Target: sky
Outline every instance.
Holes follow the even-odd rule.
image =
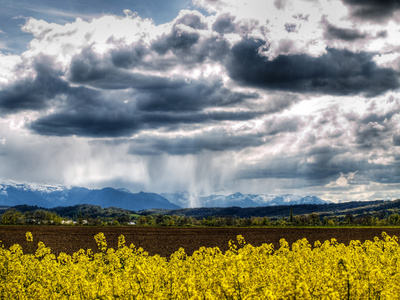
[[[170,192],[187,190],[194,194],[228,191],[245,193],[315,195],[325,200],[336,201],[388,199],[400,198],[400,2],[396,0],[250,0],[244,1],[224,0],[160,1],[119,0],[55,1],[0,0],[0,179],[43,184],[57,184],[98,188],[109,186],[133,191]]]

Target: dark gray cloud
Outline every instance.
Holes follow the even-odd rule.
[[[336,95],[350,95],[361,94],[371,97],[399,87],[398,75],[393,69],[379,68],[372,59],[373,54],[365,52],[354,53],[347,50],[342,50],[327,48],[327,53],[319,57],[313,57],[305,54],[297,55],[280,55],[271,61],[265,57],[259,56],[258,48],[266,43],[262,40],[244,40],[233,47],[231,56],[226,66],[230,76],[235,80],[244,85],[249,85],[268,89],[283,90],[294,92],[327,94]]]
[[[137,97],[137,108],[143,111],[198,111],[208,107],[221,107],[234,106],[244,102],[248,99],[254,99],[258,97],[258,95],[253,93],[242,93],[234,92],[228,89],[224,88],[222,83],[218,81],[212,82],[200,82],[184,85],[179,87],[158,89],[149,90],[147,93],[143,93]]]
[[[92,67],[87,65],[81,61],[73,60],[70,67],[68,78],[70,82],[89,85],[93,87],[104,89],[130,89],[128,88],[143,90],[170,88],[178,88],[186,83],[182,80],[172,80],[168,78],[148,75],[144,75],[138,72],[136,73],[131,73],[127,71],[110,67]]]
[[[116,68],[108,65],[97,57],[92,51],[87,50],[82,54],[77,56],[72,60],[69,72],[69,80],[74,83],[86,84],[103,89],[125,89],[130,88],[135,90],[134,97],[136,104],[137,110],[145,112],[170,111],[180,112],[199,111],[205,108],[214,107],[226,107],[243,103],[250,99],[256,99],[260,95],[253,93],[244,93],[234,92],[224,87],[221,81],[216,80],[212,81],[198,81],[188,82],[184,80],[145,75],[129,72],[123,69]]]
[[[86,48],[78,55],[76,55],[72,58],[69,69],[67,73],[68,80],[73,83],[84,84],[103,89],[126,89],[130,88],[141,89],[157,89],[169,87],[172,88],[185,84],[184,80],[173,80],[163,77],[148,75],[144,75],[139,72],[134,73],[127,70],[126,69],[130,67],[126,64],[122,67],[113,65],[105,58],[100,57],[93,52],[91,48]],[[111,59],[114,64],[115,62],[115,56],[119,55],[114,51],[113,50]],[[122,64],[123,59],[120,57],[116,60]],[[125,49],[121,52],[125,53]]]
[[[287,1],[288,0],[275,0],[274,3],[274,5],[276,8],[281,10],[285,8]]]
[[[393,135],[392,139],[394,147],[395,146],[400,146],[400,134],[396,133],[398,134]]]
[[[0,106],[2,114],[14,113],[25,110],[41,110],[48,107],[50,101],[54,99],[55,96],[66,92],[68,85],[58,77],[59,75],[56,70],[53,69],[53,62],[49,57],[43,56],[38,57],[34,63],[34,68],[38,74],[34,78],[25,79],[18,81],[12,85],[0,91]]]
[[[391,112],[384,115],[380,115],[372,114],[356,122],[357,126],[355,132],[355,140],[358,148],[369,150],[382,148],[383,149],[388,150],[388,148],[392,146],[392,142],[390,140],[394,129],[390,127],[390,123],[388,122],[395,113]]]
[[[189,83],[182,81],[173,82],[167,79],[153,80],[147,80],[143,79],[134,83],[121,82],[100,68],[88,76],[76,78],[75,74],[76,70],[70,71],[70,76],[75,82],[84,83],[103,89],[103,91],[84,87],[73,87],[64,82],[63,101],[60,100],[51,114],[40,117],[30,124],[30,129],[39,134],[45,135],[66,136],[72,135],[98,137],[116,137],[127,136],[144,129],[154,129],[163,128],[167,130],[172,130],[187,124],[202,124],[228,121],[249,120],[266,113],[260,110],[255,111],[245,110],[209,112],[203,111],[212,107],[229,108],[243,105],[246,101],[258,98],[258,94],[242,93],[234,92],[223,87],[222,83],[217,81],[196,81]],[[136,87],[128,91],[110,91],[108,97],[105,89],[128,88]],[[54,98],[59,94],[55,93]]]
[[[314,146],[307,150],[301,151],[294,155],[274,155],[265,159],[257,164],[244,166],[237,174],[239,179],[260,179],[264,178],[271,179],[291,179],[306,180],[308,185],[324,185],[338,178],[341,172],[345,173],[354,172],[360,169],[357,161],[347,160],[343,154],[348,153],[349,149],[345,148],[329,147],[324,147]]]
[[[290,33],[292,32],[296,32],[297,30],[297,25],[293,23],[285,23],[285,25],[284,26],[286,31]]]
[[[91,137],[113,137],[130,136],[139,127],[134,117],[130,117],[123,114],[112,114],[112,112],[104,115],[87,113],[88,112],[62,112],[43,117],[35,121],[29,126],[31,130],[41,135],[58,136],[69,136],[73,135]]]
[[[166,54],[170,50],[174,51],[177,54],[187,54],[195,44],[199,41],[200,37],[200,33],[194,31],[188,30],[184,27],[180,26],[175,26],[170,34],[164,35],[152,45],[152,49],[156,51],[157,53],[162,54]]]
[[[197,31],[191,30],[185,26],[175,25],[170,33],[162,36],[151,45],[151,49],[161,56],[166,54],[170,51],[178,58],[175,62],[183,65],[200,63],[204,61],[208,58],[216,60],[222,59],[229,51],[229,43],[224,39],[218,36],[202,37],[201,33]]]
[[[96,102],[91,108],[88,104],[78,108],[68,107],[46,116],[41,117],[31,123],[28,127],[35,132],[42,135],[63,136],[69,136],[73,135],[91,137],[127,137],[142,130],[149,129],[161,129],[168,131],[183,129],[187,126],[214,124],[225,121],[245,121],[253,119],[263,114],[263,112],[246,111],[232,112],[212,112],[214,113],[192,112],[187,113],[177,112],[145,112],[136,110],[134,107],[120,103],[105,102],[101,103]]]
[[[226,34],[235,32],[236,28],[234,21],[235,21],[235,17],[230,15],[231,14],[223,14],[219,16],[218,17],[212,26],[212,29],[220,34]]]
[[[339,174],[341,170],[339,167],[333,167],[328,164],[324,164],[330,168],[326,169],[320,164],[309,164],[302,161],[300,157],[295,156],[291,157],[276,156],[273,160],[268,160],[253,166],[249,165],[242,167],[244,168],[237,173],[237,179],[292,179],[307,180],[309,185],[315,185],[326,184]]]
[[[39,75],[33,80],[23,80],[8,88],[0,91],[0,105],[2,113],[13,113],[25,110],[40,110],[46,108],[49,104],[48,102],[64,88],[63,84],[56,76]]]
[[[325,38],[330,39],[338,39],[346,41],[354,41],[359,39],[363,39],[367,37],[367,34],[363,33],[356,29],[349,29],[337,27],[333,25],[330,24],[326,27]]]
[[[359,120],[359,124],[364,125],[370,123],[382,123],[386,120],[390,120],[393,116],[399,113],[398,110],[398,108],[390,110],[388,112],[381,114],[376,113],[373,109],[365,116],[364,116]]]
[[[126,104],[120,101],[112,101],[107,99],[98,91],[85,88],[76,88],[70,87],[63,103],[57,107],[55,112],[37,119],[30,124],[29,128],[35,132],[42,135],[63,136],[68,136],[72,135],[96,137],[113,137],[128,136],[138,129],[140,125],[137,119],[137,115],[132,105]]]
[[[133,89],[132,96],[136,105],[137,111],[146,112],[191,112],[200,111],[206,108],[215,107],[231,107],[259,97],[259,95],[254,93],[244,93],[234,92],[224,87],[220,80],[209,81],[203,80],[188,82],[184,80],[153,76],[129,72],[123,68],[119,68],[109,64],[104,59],[99,57],[89,48],[73,58],[68,73],[68,79],[74,83],[84,84],[103,89]],[[236,114],[232,113],[224,114],[217,114],[218,117],[231,115],[236,119],[238,115],[244,116],[244,113]],[[157,116],[162,120],[164,117],[169,120],[172,116],[170,113],[164,116]],[[145,120],[152,119],[148,115],[142,115]],[[178,118],[178,123],[182,120],[181,115]],[[112,53],[117,56],[117,51]],[[201,114],[201,119],[206,114]]]
[[[354,0],[343,0],[344,3],[349,5],[352,9],[352,15],[361,19],[377,21],[383,21],[388,19],[393,16],[394,12],[400,10],[400,2],[397,0],[366,0],[362,1]]]
[[[256,147],[273,142],[274,138],[278,133],[293,132],[297,131],[303,122],[297,118],[273,118],[265,122],[265,130],[257,133],[239,134],[228,133],[222,129],[217,129],[189,136],[179,136],[171,138],[156,136],[142,136],[130,141],[132,144],[129,151],[131,154],[142,155],[159,155],[165,153],[172,155],[178,155],[197,154],[203,151],[237,151],[248,148]],[[195,114],[185,115],[190,119],[183,122],[188,124],[192,122],[200,123],[205,120],[212,121],[232,120],[235,117],[226,113],[215,113],[213,114]],[[237,120],[247,120],[258,115],[254,112],[248,113],[236,113]],[[152,120],[148,120],[148,124],[155,122],[162,122],[165,126],[168,122],[168,114],[164,114],[163,118],[158,116]],[[175,115],[170,120],[172,124],[178,121],[182,116]]]
[[[125,45],[111,51],[111,58],[113,65],[117,67],[122,68],[132,69],[143,64],[143,57],[150,51],[141,43],[135,43],[125,47]]]
[[[129,153],[137,155],[159,155],[164,153],[172,155],[183,155],[198,154],[203,151],[211,151],[215,152],[224,151],[238,151],[246,148],[259,146],[265,143],[261,134],[239,135],[233,135],[221,130],[212,130],[214,131],[188,137],[179,136],[172,138],[165,138],[150,136],[143,136],[134,140],[129,148]]]
[[[59,108],[53,113],[37,119],[30,124],[30,129],[39,134],[45,135],[64,136],[73,135],[95,137],[114,137],[129,136],[136,132],[145,129],[158,129],[173,130],[183,126],[188,125],[215,123],[226,121],[243,121],[253,119],[265,113],[261,111],[245,111],[231,112],[227,111],[213,112],[198,112],[179,110],[157,110],[157,108],[149,109],[153,111],[144,111],[139,109],[133,104],[120,101],[113,101],[109,99],[102,99],[101,95],[95,91],[84,89],[82,91],[68,97],[68,102]]]
[[[384,148],[385,150],[386,146],[385,142],[388,130],[382,123],[375,122],[371,122],[367,124],[360,126],[356,131],[355,135],[356,139],[356,143],[357,143],[359,148],[370,149]]]
[[[180,112],[161,112],[141,113],[141,119],[142,123],[146,125],[147,128],[154,128],[167,127],[173,129],[179,129],[173,127],[179,127],[186,124],[205,124],[216,125],[217,122],[230,121],[246,121],[251,120],[264,114],[264,111],[244,111],[232,112],[226,111],[224,112],[188,112],[184,113]]]
[[[376,35],[376,38],[385,38],[389,35],[388,34],[386,30],[381,30],[383,31],[379,31]]]
[[[389,165],[385,164],[374,164],[364,165],[365,169],[360,173],[360,177],[365,178],[366,183],[370,181],[386,184],[394,184],[400,182],[400,161],[395,162]]]
[[[300,161],[298,157],[290,157],[274,156],[273,159],[265,160],[257,165],[248,165],[244,166],[238,171],[237,176],[238,179],[251,179],[272,178],[276,178],[280,179],[287,178],[297,178],[299,171],[299,165]]]

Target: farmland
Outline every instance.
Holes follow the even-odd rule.
[[[340,243],[348,245],[351,240],[359,240],[363,242],[367,240],[373,240],[375,236],[380,237],[383,230],[389,235],[400,236],[400,228],[379,227],[367,228],[363,227],[357,228],[303,228],[299,227],[273,228],[269,227],[261,228],[187,228],[165,227],[92,227],[70,226],[0,226],[0,239],[6,249],[15,244],[20,244],[25,252],[27,246],[25,234],[28,231],[32,232],[35,246],[41,240],[55,255],[63,252],[71,254],[81,249],[91,249],[96,252],[97,246],[93,236],[102,231],[106,238],[109,247],[117,248],[119,235],[124,235],[127,245],[134,244],[137,248],[141,247],[151,255],[159,254],[164,257],[168,257],[182,246],[189,255],[201,247],[218,247],[223,251],[227,251],[229,240],[236,240],[237,235],[243,235],[247,243],[255,246],[259,246],[264,243],[274,243],[275,249],[279,248],[279,241],[282,237],[290,244],[302,238],[306,238],[311,244],[318,240],[322,242],[334,238]]]
[[[94,227],[2,226],[1,237],[9,243],[13,240],[19,243],[6,248],[0,248],[0,299],[215,299],[392,299],[400,294],[400,268],[398,262],[400,258],[400,248],[397,237],[399,229],[393,228],[362,228],[165,228]],[[48,247],[41,242],[36,244],[37,240],[45,241]],[[283,237],[287,240],[281,239],[277,247],[275,242]],[[322,244],[313,240],[325,240]],[[128,244],[133,241],[137,247]],[[75,252],[70,255],[62,252]]]

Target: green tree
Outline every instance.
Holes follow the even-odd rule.
[[[82,225],[83,223],[83,218],[82,213],[79,209],[78,216],[78,217],[77,221],[79,225]]]
[[[126,224],[130,222],[130,218],[128,214],[123,214],[117,218],[118,222],[121,224]]]
[[[355,219],[353,215],[354,214],[348,213],[345,216],[345,222],[347,225],[351,225],[354,224]]]
[[[318,214],[316,213],[312,213],[308,215],[309,225],[315,226],[320,224],[320,219]]]
[[[293,208],[291,207],[290,210],[289,221],[292,225],[293,223]]]
[[[146,216],[140,216],[137,220],[137,224],[140,226],[144,226],[148,225],[147,223],[147,219]]]
[[[400,215],[397,213],[393,214],[391,214],[388,218],[388,224],[393,225],[399,225],[400,223]]]
[[[46,220],[46,212],[42,210],[36,210],[34,211],[32,216],[36,223],[39,224],[44,223],[42,222]]]
[[[261,224],[263,226],[269,226],[270,225],[270,221],[268,217],[264,217]]]
[[[326,216],[323,218],[323,225],[328,226],[335,226],[335,221]]]
[[[14,225],[19,224],[22,217],[22,213],[14,209],[11,209],[7,211],[2,215],[2,224],[9,225]]]

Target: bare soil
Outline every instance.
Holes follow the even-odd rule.
[[[98,249],[93,236],[102,231],[107,239],[108,247],[117,248],[119,234],[125,235],[126,245],[134,244],[137,248],[141,247],[151,255],[157,254],[164,257],[168,257],[182,246],[189,255],[202,246],[209,247],[218,247],[223,251],[227,250],[229,240],[236,240],[236,235],[243,235],[247,243],[258,246],[264,243],[272,243],[278,248],[280,239],[284,238],[290,244],[304,237],[312,244],[318,240],[322,242],[334,238],[347,245],[352,240],[373,240],[375,236],[381,238],[383,231],[390,235],[400,236],[400,228],[295,228],[272,228],[268,227],[262,228],[183,228],[161,227],[105,227],[51,226],[0,226],[0,241],[7,248],[14,244],[20,244],[26,253],[27,245],[25,234],[28,231],[32,232],[35,246],[40,240],[56,254],[63,252],[71,254],[81,249],[92,249],[95,253]]]

